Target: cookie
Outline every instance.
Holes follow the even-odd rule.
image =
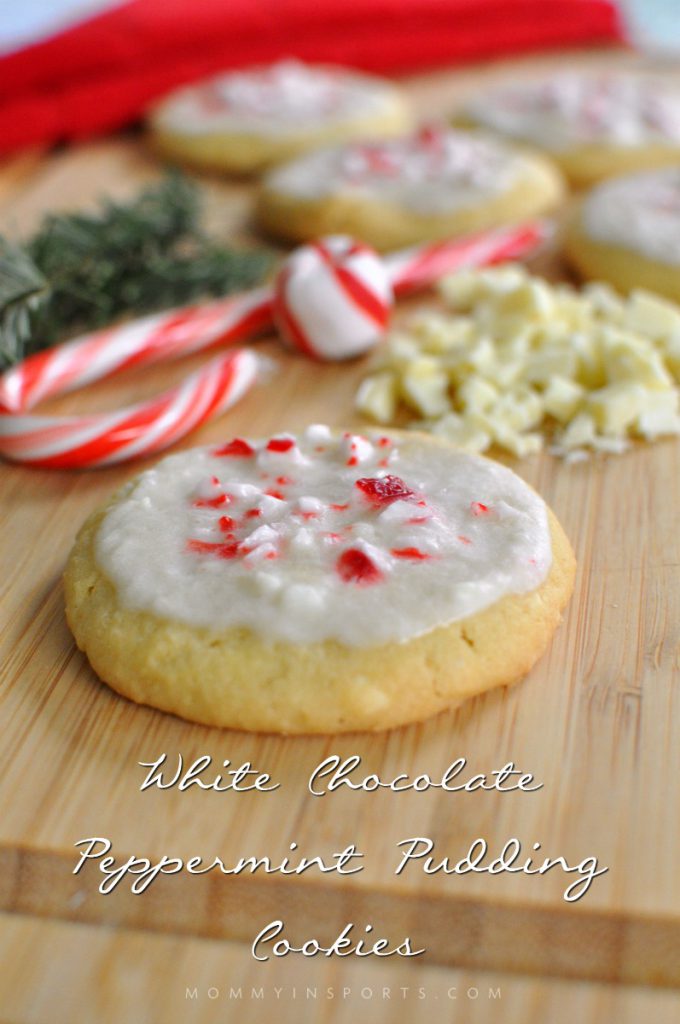
[[[239,439],[170,456],[129,483],[89,518],[79,533],[65,572],[67,617],[78,644],[102,679],[128,698],[209,725],[285,733],[313,733],[378,730],[426,718],[490,687],[512,683],[526,673],[546,648],[572,590],[575,560],[559,523],[537,494],[508,468],[416,433],[333,434],[323,426],[312,426],[297,438],[286,434],[256,442]]]
[[[508,82],[475,96],[463,110],[460,123],[475,125],[515,140],[532,144],[549,153],[575,186],[584,187],[614,175],[680,162],[680,86],[655,77],[623,72],[595,73],[582,71],[561,73],[550,78]]]
[[[567,228],[565,238],[565,252],[570,262],[584,277],[606,280],[625,293],[635,288],[646,288],[680,303],[680,161],[678,166],[613,179],[598,186],[584,199]]]
[[[258,200],[258,218],[263,227],[276,236],[299,241],[337,232],[357,237],[379,249],[387,250],[491,227],[543,213],[558,203],[564,194],[560,175],[547,160],[474,133],[428,127],[397,140],[324,148],[271,171],[263,180]]]
[[[224,74],[174,92],[151,112],[149,124],[155,146],[168,158],[208,169],[238,174],[252,174],[318,146],[356,139],[395,135],[408,130],[412,122],[409,106],[397,87],[382,79],[333,66],[311,66],[291,60],[269,66]]]

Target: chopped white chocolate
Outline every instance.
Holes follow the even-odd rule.
[[[661,337],[680,330],[680,309],[671,302],[662,298],[640,290],[632,291],[625,315],[625,325],[629,330],[638,332],[651,337],[657,336]]]
[[[407,404],[417,412],[427,417],[435,417],[441,415],[452,409],[448,398],[449,383],[448,376],[440,367],[436,359],[425,356],[413,360],[404,371],[401,383],[402,395]]]
[[[397,380],[395,374],[391,372],[381,372],[368,377],[360,384],[356,399],[357,408],[376,422],[383,423],[389,423],[394,419],[397,405]]]
[[[577,383],[573,379],[555,374],[550,378],[543,394],[543,407],[546,413],[561,423],[566,423],[570,421],[581,404],[585,390],[583,386]]]
[[[401,406],[423,418],[412,425],[450,439],[465,450],[481,452],[495,445],[522,457],[542,449],[545,433],[551,436],[551,450],[574,461],[581,450],[621,452],[633,436],[648,439],[680,433],[677,384],[680,379],[680,308],[641,289],[623,299],[606,284],[590,283],[581,292],[566,284],[552,285],[515,264],[496,268],[462,270],[440,282],[440,292],[451,313],[423,309],[390,337],[377,358],[374,371],[360,384],[356,405],[366,416],[381,423],[392,423]]]
[[[454,413],[450,413],[431,423],[420,423],[415,425],[426,429],[430,429],[432,433],[445,438],[464,450],[471,452],[482,452],[487,450],[493,441],[491,435],[480,426],[476,426],[461,416]]]

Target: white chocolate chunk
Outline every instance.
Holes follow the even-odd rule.
[[[498,400],[499,392],[495,385],[482,377],[474,374],[462,382],[458,390],[457,397],[463,408],[471,411],[478,410],[487,410]]]
[[[641,333],[649,337],[661,337],[680,330],[680,309],[671,302],[643,290],[634,290],[631,295],[626,310],[624,323],[629,330]]]
[[[395,374],[389,372],[381,372],[365,378],[360,385],[356,399],[357,409],[378,423],[389,423],[394,419],[397,403],[397,387]]]
[[[581,404],[585,391],[584,387],[568,377],[554,375],[549,380],[548,385],[543,394],[543,407],[546,413],[552,416],[561,423],[566,423],[573,417]]]
[[[680,435],[680,415],[659,409],[650,409],[641,414],[635,422],[635,432],[649,441],[665,435]]]
[[[398,333],[390,336],[379,358],[379,371],[366,378],[358,390],[357,405],[364,414],[381,423],[394,422],[400,404],[423,418],[412,425],[442,436],[470,451],[484,451],[494,444],[519,456],[539,451],[543,444],[543,431],[555,434],[551,450],[564,455],[583,450],[617,452],[626,449],[629,437],[653,438],[677,433],[677,383],[680,379],[680,308],[640,289],[624,300],[607,285],[594,283],[579,291],[566,284],[552,285],[515,265],[461,271],[442,280],[439,291],[452,312],[419,311]]]
[[[409,363],[404,372],[401,383],[402,395],[409,406],[422,415],[429,417],[439,416],[449,411],[451,407],[448,397],[449,382],[447,374],[439,367],[437,361],[431,357],[422,357]]]

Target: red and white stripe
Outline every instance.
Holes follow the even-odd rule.
[[[301,247],[285,260],[276,280],[274,306],[274,319],[284,342],[314,359],[333,361],[356,357],[371,348],[384,333],[393,303],[393,293],[386,264],[374,250],[345,236],[331,236]]]
[[[481,232],[424,246],[418,246],[389,255],[385,260],[394,292],[397,297],[414,290],[426,287],[440,279],[444,274],[468,267],[477,267],[524,258],[532,254],[552,236],[552,225],[546,221],[531,221],[519,224]]]
[[[261,288],[242,295],[145,317],[119,326],[96,331],[29,357],[0,376],[0,411],[24,412],[48,397],[74,390],[123,370],[189,355],[215,346],[247,339],[260,330],[271,327],[271,289]]]
[[[237,401],[253,383],[257,374],[258,358],[251,350],[238,349],[210,360],[207,365],[185,379],[180,385],[142,403],[106,414],[66,417],[0,414],[0,454],[11,460],[48,468],[69,468],[100,467],[147,456],[168,447],[211,418],[223,412]]]
[[[545,224],[534,222],[440,243],[419,246],[381,259],[367,247],[347,239],[331,238],[303,248],[317,279],[317,315],[311,334],[306,309],[292,283],[301,272],[294,255],[284,266],[276,288],[260,288],[241,295],[145,317],[126,324],[98,331],[36,354],[0,376],[0,455],[12,461],[57,468],[78,468],[103,466],[149,455],[169,446],[237,401],[256,377],[258,359],[251,351],[240,349],[216,358],[177,387],[137,405],[109,413],[72,417],[35,416],[28,413],[40,400],[79,388],[130,367],[139,367],[245,339],[274,325],[274,314],[289,343],[314,358],[341,359],[365,349],[367,336],[375,340],[387,325],[393,290],[397,295],[432,284],[445,273],[466,266],[478,266],[529,255],[548,236]],[[327,311],[321,330],[320,311]]]

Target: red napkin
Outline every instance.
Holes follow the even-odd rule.
[[[524,51],[624,39],[621,23],[614,0],[437,0],[248,0],[131,0],[43,41],[0,59],[0,151],[8,152],[28,145],[74,139],[118,128],[139,116],[151,101],[178,85],[224,69],[293,56],[312,61],[340,63],[378,72],[403,72]]]

